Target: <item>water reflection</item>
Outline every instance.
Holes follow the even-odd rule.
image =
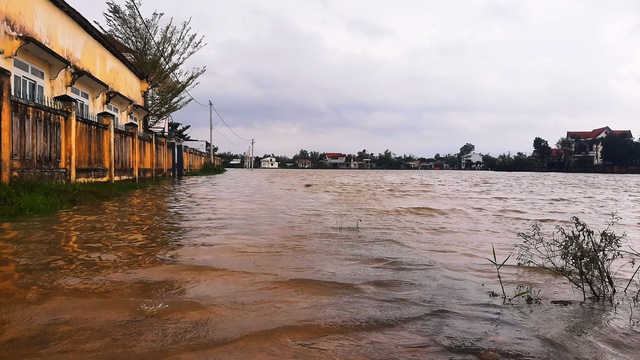
[[[138,193],[113,201],[87,206],[81,206],[61,212],[54,216],[44,216],[2,225],[0,236],[0,279],[11,279],[2,281],[3,291],[0,301],[26,296],[16,296],[16,291],[39,293],[61,288],[78,289],[83,282],[101,274],[135,268],[153,266],[176,246],[174,237],[179,231],[179,215],[167,212],[167,201],[162,194],[162,189],[152,189],[147,194]]]

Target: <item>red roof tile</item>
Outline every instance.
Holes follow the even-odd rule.
[[[623,134],[627,135],[632,138],[631,130],[613,130],[608,127],[597,128],[590,131],[567,131],[567,139],[574,139],[578,138],[583,139],[594,139],[600,136],[605,131],[611,132],[618,135]]]

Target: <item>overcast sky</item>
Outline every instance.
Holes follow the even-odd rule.
[[[509,152],[531,152],[534,137],[541,136],[552,146],[569,130],[589,130],[607,125],[613,129],[630,129],[636,137],[640,130],[640,1],[562,0],[536,1],[486,0],[378,0],[205,0],[144,0],[141,12],[148,17],[155,9],[180,22],[191,17],[193,29],[204,35],[207,46],[191,59],[188,66],[207,66],[207,71],[191,94],[204,105],[210,100],[237,136],[223,125],[215,127],[214,142],[222,152],[243,153],[250,143],[241,139],[255,139],[255,154],[295,155],[302,149],[310,151],[356,153],[363,149],[378,154],[388,149],[398,155],[430,156],[457,152],[467,141],[475,145],[477,152],[494,155]],[[192,126],[191,137],[209,139],[209,108],[193,102],[174,116],[175,120]],[[90,20],[103,21],[105,3],[93,0],[66,0]]]

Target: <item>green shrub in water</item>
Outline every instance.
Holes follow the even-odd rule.
[[[571,218],[572,223],[571,227],[566,229],[558,225],[555,232],[549,237],[544,236],[538,223],[532,224],[530,233],[517,233],[523,242],[514,246],[518,249],[517,261],[518,265],[533,266],[549,269],[563,276],[581,291],[584,299],[591,298],[597,301],[612,300],[616,292],[616,286],[611,267],[614,262],[628,254],[638,253],[621,250],[622,244],[627,234],[616,235],[612,229],[620,219],[613,213],[605,229],[601,231],[594,231],[585,223],[575,216]]]

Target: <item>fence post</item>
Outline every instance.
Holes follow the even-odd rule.
[[[76,163],[77,159],[76,150],[76,120],[76,100],[70,96],[65,94],[53,98],[61,103],[65,114],[65,119],[63,140],[62,142],[64,150],[64,158],[63,160],[65,169],[68,171],[67,178],[67,182],[74,183],[76,180]]]
[[[105,164],[107,168],[107,175],[110,182],[115,182],[115,139],[114,116],[110,113],[105,111],[98,114],[98,116],[106,121],[108,125],[108,131],[106,136],[108,136],[107,147],[105,154]]]
[[[9,70],[0,67],[0,90],[2,98],[0,100],[0,182],[6,184],[10,183],[11,151],[11,86],[10,82],[11,74]]]
[[[168,142],[166,137],[163,138],[162,153],[162,160],[164,176],[166,179],[168,176]]]
[[[152,132],[151,135],[151,160],[151,178],[155,180],[156,166],[156,134]]]
[[[139,180],[139,161],[140,163],[139,154],[139,145],[138,128],[136,127],[132,127],[133,135],[133,150],[132,157],[134,176],[135,181],[138,182]]]

